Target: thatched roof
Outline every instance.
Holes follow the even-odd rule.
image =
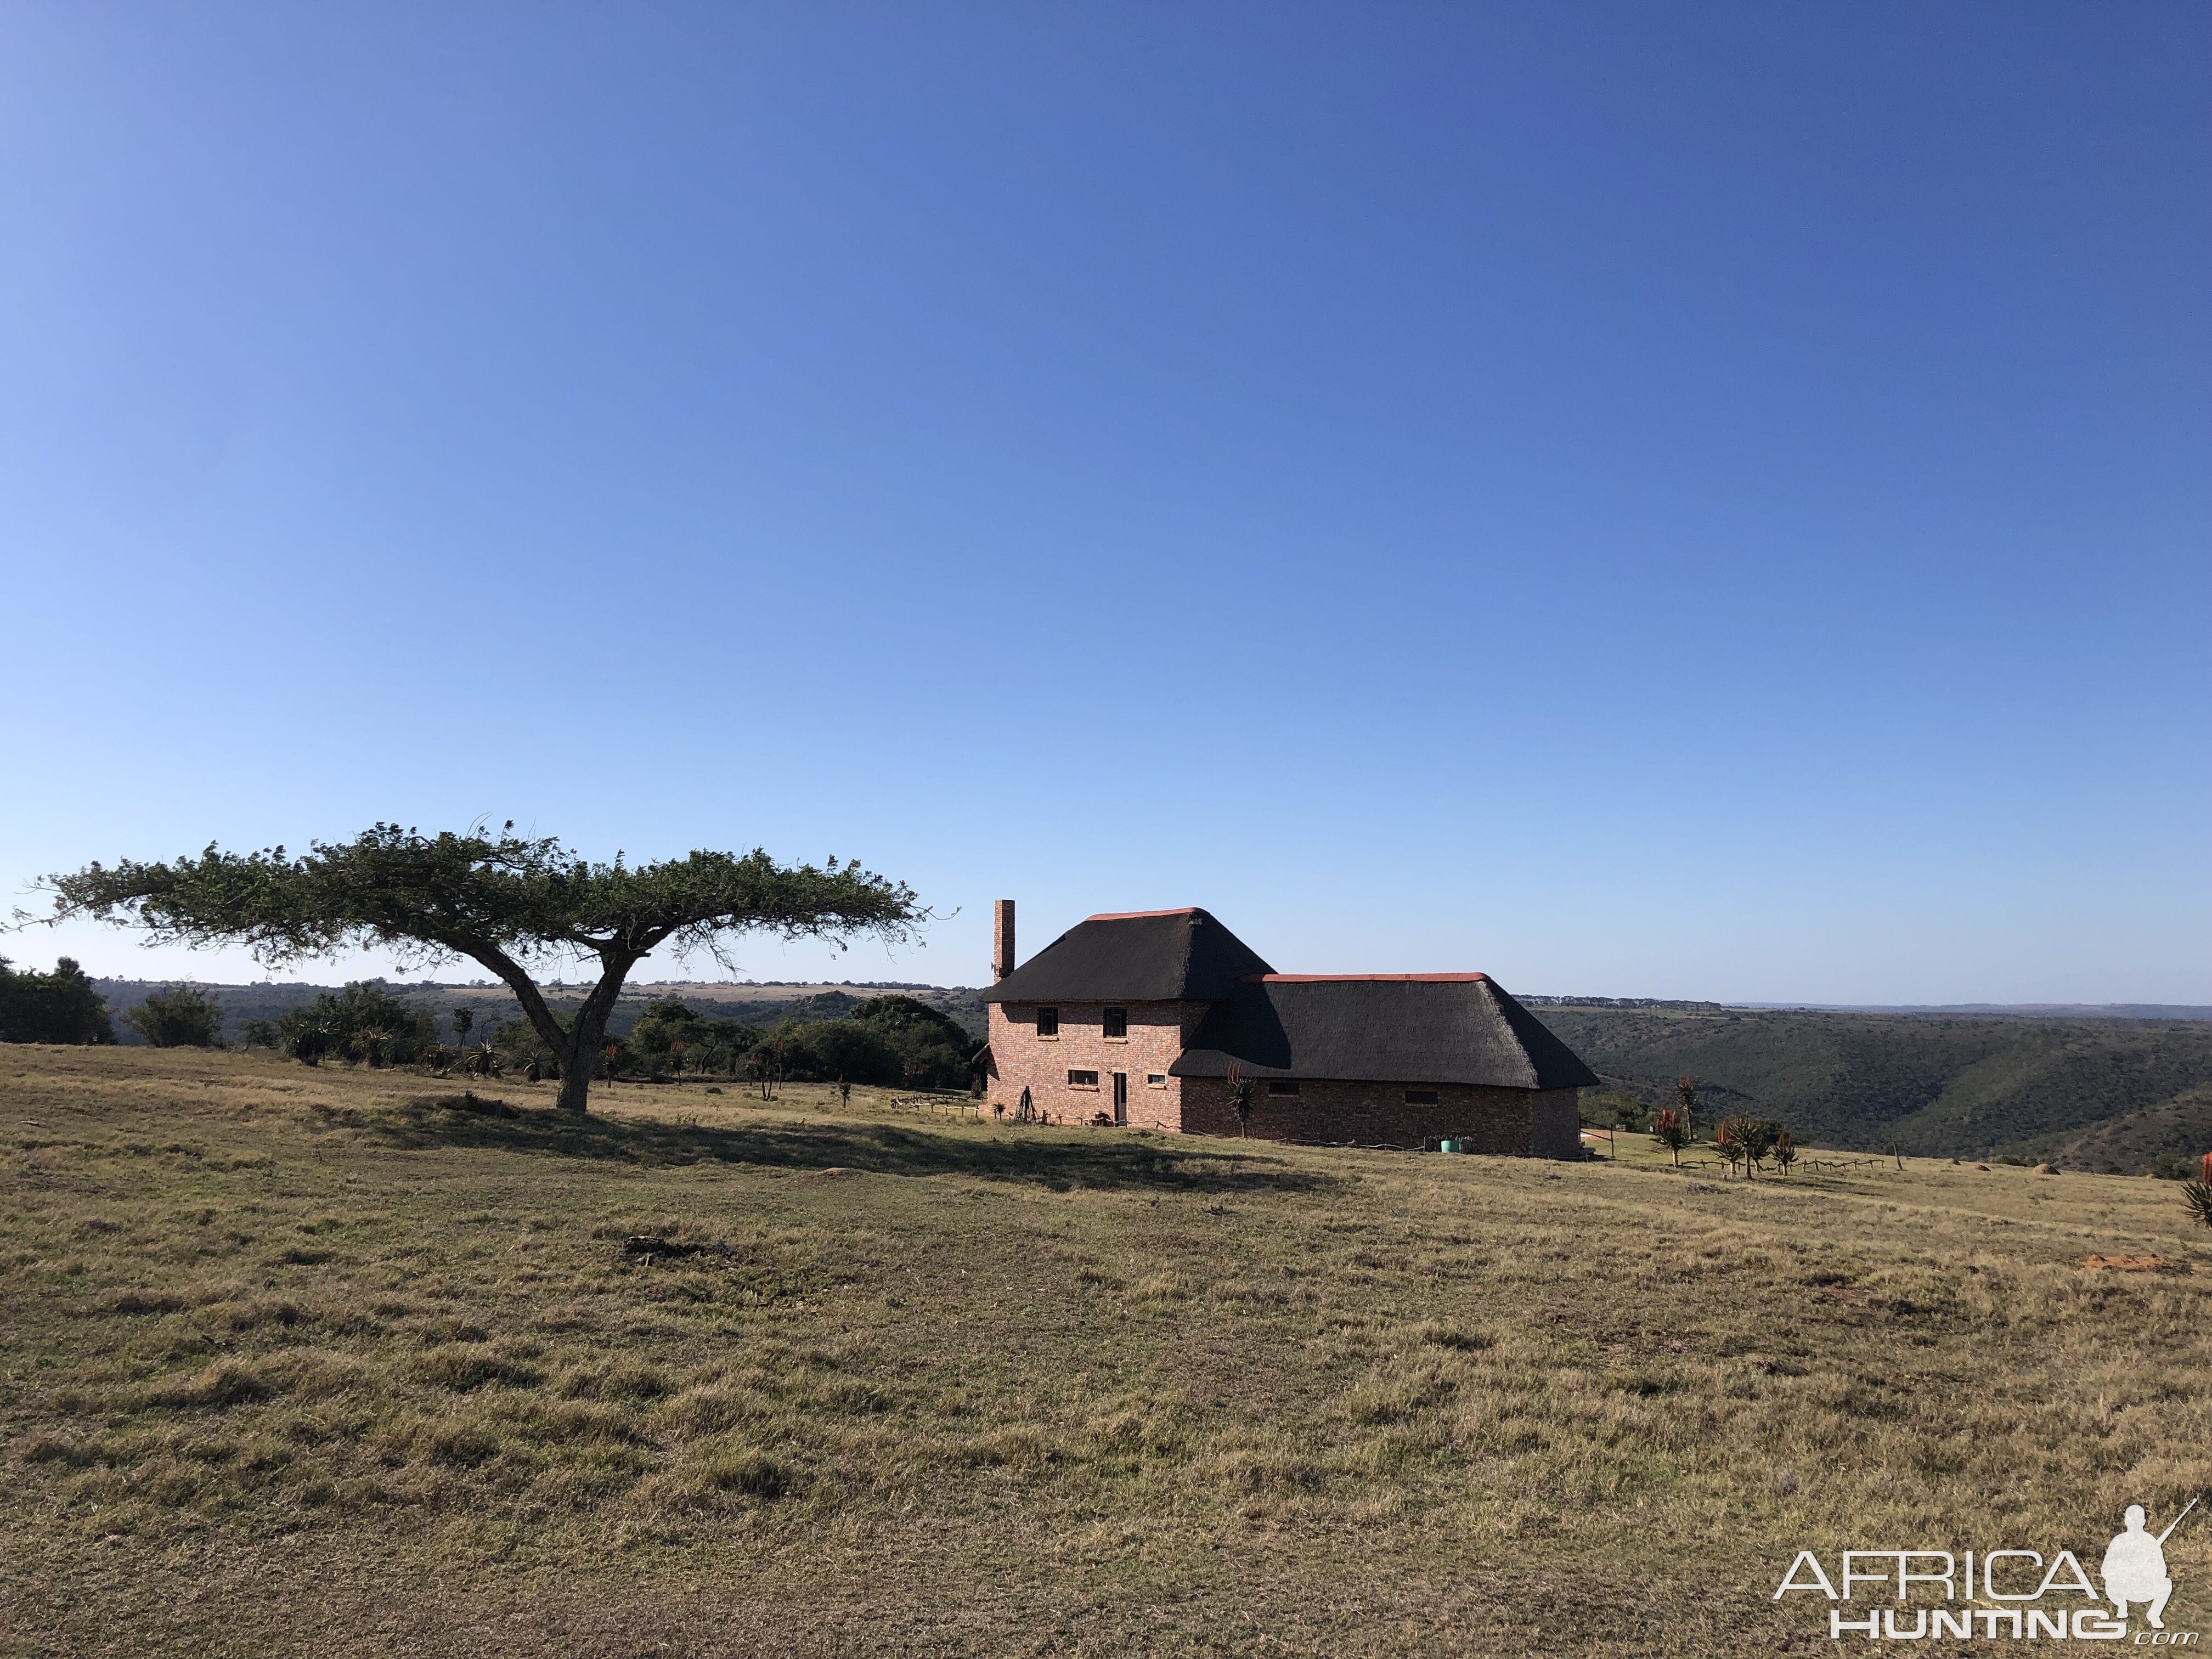
[[[1206,911],[1196,908],[1095,915],[1077,925],[983,994],[984,1001],[1006,1003],[1120,1003],[1176,1000],[1214,1001],[1228,996],[1243,976],[1271,972],[1267,964]]]
[[[1601,1081],[1559,1039],[1485,974],[1424,975],[1317,976],[1268,975],[1243,980],[1211,1011],[1170,1072],[1183,1077],[1220,1078],[1233,1060],[1249,1076],[1384,1082],[1465,1084],[1535,1090],[1601,1086]]]

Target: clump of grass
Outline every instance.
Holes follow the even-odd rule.
[[[410,1369],[416,1379],[458,1392],[467,1392],[495,1384],[530,1389],[543,1381],[544,1374],[537,1366],[478,1344],[453,1344],[433,1348],[416,1358]]]
[[[1411,1334],[1419,1341],[1450,1350],[1468,1352],[1486,1351],[1495,1346],[1495,1338],[1486,1333],[1465,1331],[1455,1324],[1431,1320],[1422,1322],[1413,1328]]]
[[[1136,1282],[1131,1289],[1132,1298],[1141,1301],[1163,1302],[1181,1302],[1188,1300],[1194,1292],[1194,1287],[1188,1278],[1175,1272],[1158,1272],[1146,1275]]]
[[[655,1366],[634,1360],[618,1360],[575,1367],[562,1373],[555,1381],[554,1391],[564,1399],[617,1400],[641,1402],[653,1402],[673,1391],[674,1384],[665,1372]]]
[[[253,1403],[272,1397],[277,1391],[276,1383],[260,1369],[242,1360],[226,1358],[211,1363],[190,1376],[155,1385],[146,1392],[149,1403],[164,1407],[224,1409]]]
[[[721,1509],[747,1502],[773,1502],[793,1493],[799,1484],[798,1474],[788,1463],[754,1447],[716,1445],[705,1448],[696,1457],[654,1479],[641,1490],[641,1499],[648,1506],[681,1512]]]
[[[153,1291],[135,1287],[110,1294],[104,1304],[109,1312],[125,1316],[159,1315],[178,1311],[188,1305],[182,1295],[169,1291]]]

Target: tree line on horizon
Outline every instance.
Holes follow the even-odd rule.
[[[711,1018],[674,997],[653,1001],[626,1038],[607,1035],[593,1068],[597,1077],[663,1080],[688,1074],[773,1083],[845,1080],[854,1085],[926,1088],[967,1085],[976,1042],[957,1022],[914,997],[892,993],[860,1001],[835,1018],[786,1018],[767,1024]],[[221,998],[205,987],[184,983],[153,992],[120,1017],[149,1047],[265,1048],[311,1065],[332,1063],[559,1080],[562,1058],[526,1018],[478,1024],[474,1009],[459,1006],[447,1017],[450,1041],[432,1014],[371,981],[351,983],[274,1019],[244,1018],[228,1041]],[[116,1023],[104,997],[75,960],[62,957],[51,974],[19,970],[0,957],[0,1041],[72,1044],[113,1043]]]

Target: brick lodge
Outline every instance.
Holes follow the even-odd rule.
[[[995,905],[994,985],[987,993],[989,1043],[983,1057],[990,1108],[1014,1115],[1026,1090],[1033,1110],[1060,1121],[1111,1123],[1185,1133],[1239,1133],[1229,1093],[1232,1069],[1255,1084],[1249,1133],[1285,1141],[1413,1147],[1449,1138],[1467,1151],[1562,1158],[1580,1157],[1578,1091],[1601,1081],[1557,1037],[1486,974],[1345,975],[1279,974],[1202,908],[1092,915],[1017,969],[1012,901]]]

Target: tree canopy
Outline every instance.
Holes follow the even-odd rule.
[[[842,947],[855,935],[906,940],[930,915],[909,888],[833,857],[822,865],[780,866],[765,853],[693,852],[684,858],[629,866],[619,853],[612,864],[590,862],[550,839],[473,831],[430,835],[381,823],[349,842],[313,843],[307,855],[291,857],[282,846],[244,854],[207,849],[173,862],[100,864],[47,878],[56,921],[82,916],[143,927],[152,943],[204,947],[240,943],[270,966],[368,946],[392,949],[425,966],[463,957],[477,962],[509,986],[538,1036],[557,1057],[562,1109],[582,1112],[603,1048],[607,1021],[631,967],[658,947],[705,951],[726,965],[726,944],[744,932],[826,939]],[[601,973],[580,1010],[565,1022],[548,1007],[531,973],[532,964],[596,960]]]
[[[0,1042],[81,1044],[114,1042],[112,1022],[103,999],[76,960],[62,956],[50,975],[12,969],[5,957],[0,957]]]

